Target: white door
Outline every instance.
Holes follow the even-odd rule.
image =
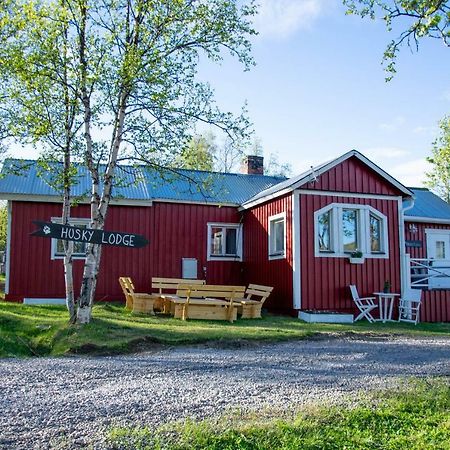
[[[437,288],[446,289],[450,288],[450,232],[439,230],[426,230],[427,240],[427,257],[434,260],[431,264],[434,270],[429,270],[429,275],[434,275],[429,281],[429,289]]]

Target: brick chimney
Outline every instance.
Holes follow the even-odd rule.
[[[262,156],[248,155],[243,160],[241,168],[241,172],[247,174],[253,174],[264,175],[264,159]]]

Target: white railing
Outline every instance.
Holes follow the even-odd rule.
[[[437,260],[430,258],[410,258],[408,254],[406,257],[406,267],[409,268],[410,280],[410,287],[413,287],[425,289],[450,289],[450,260]]]

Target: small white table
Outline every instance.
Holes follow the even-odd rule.
[[[395,293],[377,292],[372,293],[378,297],[379,313],[379,319],[376,320],[384,323],[387,321],[392,321],[392,317],[393,307],[395,297],[400,297],[400,294]]]

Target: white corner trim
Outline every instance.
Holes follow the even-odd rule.
[[[11,242],[12,220],[12,202],[8,200],[7,205],[7,234],[6,251],[5,274],[5,294],[9,294],[10,282],[10,272],[11,250]]]
[[[242,223],[232,223],[208,222],[207,225],[207,261],[242,261],[243,249],[243,227]],[[211,255],[210,251],[211,247],[211,227],[224,228],[233,228],[237,230],[236,236],[237,242],[237,256],[228,256],[224,255],[216,256]],[[224,241],[222,245],[226,244]]]
[[[294,191],[292,197],[292,265],[293,287],[293,309],[301,309],[302,300],[301,297],[301,263],[300,240],[301,227],[300,220],[300,195],[298,191]]]
[[[399,199],[398,206],[398,221],[399,239],[400,261],[401,294],[403,295],[406,290],[408,286],[409,266],[406,265],[406,254],[405,235],[404,216],[404,212],[403,201]]]
[[[286,211],[272,216],[269,216],[268,221],[268,260],[277,260],[286,258]],[[271,255],[272,243],[271,226],[271,222],[275,221],[282,219],[283,221],[284,234],[283,253]]]

